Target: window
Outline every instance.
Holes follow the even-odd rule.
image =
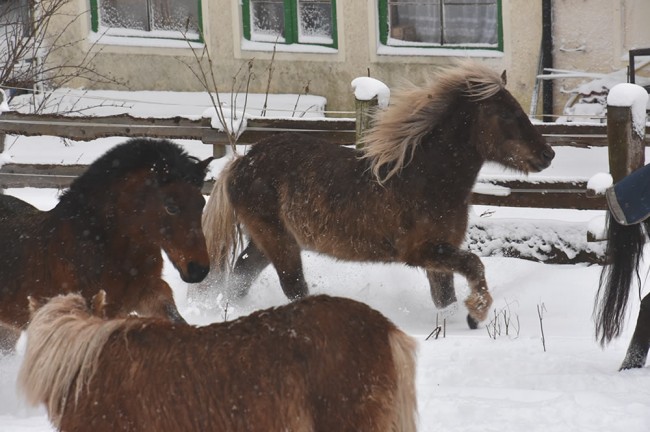
[[[309,44],[336,47],[337,43],[336,34],[336,8],[334,0],[243,0],[243,23],[244,37],[251,41],[290,44]]]
[[[91,0],[91,15],[93,31],[115,36],[133,36],[178,39],[200,40],[201,30],[201,12],[199,0]]]
[[[502,50],[501,19],[501,0],[379,0],[380,40],[383,45],[417,47],[479,48]]]

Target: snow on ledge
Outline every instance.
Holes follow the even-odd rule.
[[[376,79],[369,77],[357,77],[350,83],[354,91],[354,95],[357,100],[369,101],[376,97],[378,101],[378,106],[383,109],[387,107],[390,99],[390,89],[382,82]]]
[[[0,88],[0,114],[4,112],[8,112],[11,111],[8,104],[8,98],[4,90]]]
[[[607,106],[628,107],[632,108],[633,127],[636,134],[641,137],[645,135],[646,112],[646,108],[648,100],[648,93],[644,88],[636,84],[628,83],[620,83],[611,88],[608,94],[607,101]]]
[[[243,112],[236,112],[226,108],[219,109],[219,113],[213,106],[203,112],[202,117],[211,119],[211,127],[220,131],[230,134],[234,133],[238,137],[243,133],[247,125],[247,119]],[[224,120],[228,124],[224,125]]]

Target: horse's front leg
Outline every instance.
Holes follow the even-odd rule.
[[[13,327],[0,323],[0,354],[10,354],[14,352],[16,344],[20,336],[20,331]]]
[[[487,318],[492,302],[492,298],[488,290],[483,263],[475,254],[462,250],[447,243],[426,243],[420,249],[411,252],[407,264],[423,267],[429,271],[448,273],[452,272],[459,273],[467,279],[471,292],[465,301],[468,311],[468,325],[473,329],[477,328],[479,322]]]
[[[454,304],[457,300],[454,286],[453,273],[449,272],[441,272],[428,269],[426,271],[430,287],[430,291],[433,302],[437,309],[442,310]]]
[[[642,300],[635,330],[623,362],[619,370],[635,368],[641,368],[645,366],[650,345],[650,294],[645,296]]]

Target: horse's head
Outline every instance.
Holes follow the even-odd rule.
[[[494,94],[476,101],[477,111],[475,127],[472,138],[477,144],[478,150],[486,160],[496,162],[525,173],[541,171],[549,166],[555,155],[554,151],[534,126],[518,102],[504,87]]]
[[[88,302],[81,294],[75,293],[71,293],[50,298],[43,298],[32,296],[27,297],[30,319],[33,319],[36,314],[40,309],[49,304],[49,309],[55,309],[61,314],[71,314],[73,313],[85,315],[92,315],[102,318],[106,317],[105,309],[107,304],[106,297],[106,293],[102,288]]]
[[[204,235],[202,230],[201,219],[205,201],[201,191],[201,186],[184,178],[180,178],[173,181],[161,183],[157,192],[155,202],[157,219],[156,233],[159,237],[161,246],[185,282],[194,283],[202,281],[207,275],[209,271],[209,258]],[[206,168],[212,157],[196,164],[195,168],[204,177]]]

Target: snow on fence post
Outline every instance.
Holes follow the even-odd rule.
[[[607,133],[610,171],[613,181],[617,182],[630,173],[644,165],[646,109],[648,94],[644,88],[638,85],[629,83],[622,83],[613,87],[610,91],[607,98]]]
[[[10,109],[8,103],[8,98],[4,90],[0,88],[0,116],[3,112],[7,112],[11,110]],[[0,153],[4,152],[4,147],[6,135],[4,132],[0,131]]]
[[[372,119],[374,112],[378,107],[383,109],[387,106],[390,96],[390,90],[383,82],[369,77],[357,77],[351,83],[355,97],[356,143],[357,148],[362,147],[361,140],[365,133],[371,126]]]

